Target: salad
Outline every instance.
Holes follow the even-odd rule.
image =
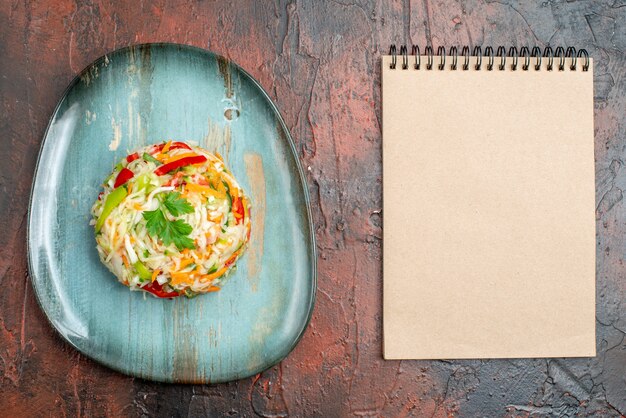
[[[132,290],[143,290],[159,298],[190,297],[203,293],[219,291],[226,277],[243,254],[250,237],[250,203],[243,190],[225,165],[221,156],[182,142],[168,141],[140,149],[121,160],[104,182],[102,191],[91,209],[98,253],[102,262],[121,282]]]

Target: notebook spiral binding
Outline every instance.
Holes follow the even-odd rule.
[[[572,47],[558,47],[554,50],[549,46],[542,49],[536,46],[530,50],[526,46],[519,48],[512,46],[507,52],[505,46],[498,46],[495,52],[491,46],[485,47],[484,55],[481,46],[475,46],[471,54],[469,46],[463,46],[460,54],[463,59],[462,70],[469,70],[470,56],[477,57],[477,61],[474,67],[475,70],[481,70],[484,56],[486,63],[486,69],[492,71],[497,60],[497,69],[501,71],[505,69],[507,59],[512,58],[511,69],[517,71],[520,58],[524,61],[521,66],[522,71],[528,71],[531,66],[531,61],[535,60],[533,66],[535,71],[540,70],[543,57],[547,60],[547,71],[553,71],[555,57],[558,61],[558,71],[565,71],[565,58],[573,59],[569,68],[572,72],[577,69],[577,61],[583,57],[582,71],[588,71],[590,62],[589,55],[585,49],[576,50]],[[392,58],[390,65],[390,69],[397,69],[398,54],[402,60],[401,67],[404,71],[409,68],[409,56],[413,57],[414,61],[412,67],[418,71],[421,67],[421,55],[419,46],[412,44],[410,56],[406,45],[401,45],[398,52],[396,45],[392,44],[390,48],[390,54]],[[425,50],[426,62],[426,70],[433,70],[435,55],[439,61],[437,65],[438,70],[445,70],[446,50],[444,46],[439,46],[436,55],[432,46],[427,46]],[[451,60],[450,70],[458,70],[458,48],[454,46],[449,49]]]

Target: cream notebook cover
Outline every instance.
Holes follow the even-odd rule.
[[[580,56],[573,71],[574,59],[527,58],[521,55],[513,71],[513,58],[507,57],[503,70],[499,68],[501,57],[471,57],[458,54],[456,70],[451,69],[453,56],[446,57],[444,68],[439,70],[440,55],[420,56],[420,69],[415,69],[416,56],[400,54],[382,57],[384,276],[384,358],[389,359],[437,359],[595,356],[595,218],[593,102],[592,63],[583,71],[585,56]],[[396,59],[396,69],[389,68]],[[432,69],[425,69],[431,59]],[[468,69],[462,69],[467,58]]]

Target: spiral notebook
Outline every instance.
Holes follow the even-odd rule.
[[[382,58],[383,156],[384,358],[389,359],[424,359],[574,357],[595,355],[595,220],[593,102],[592,63],[585,50],[516,48],[443,50],[392,47],[391,54]]]

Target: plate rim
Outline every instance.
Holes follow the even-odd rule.
[[[115,49],[100,56],[91,62],[76,74],[62,93],[49,119],[41,141],[39,147],[31,184],[27,210],[27,220],[25,237],[27,258],[27,270],[37,303],[48,322],[63,341],[71,346],[82,355],[97,363],[124,375],[151,381],[166,383],[201,384],[215,384],[245,379],[270,369],[284,360],[295,348],[303,337],[311,321],[315,305],[317,292],[317,248],[311,206],[310,195],[304,171],[296,149],[294,140],[277,106],[266,91],[255,78],[238,64],[229,58],[207,49],[193,45],[168,42],[145,43],[133,44]],[[85,352],[64,335],[51,318],[41,299],[36,281],[38,274],[33,267],[31,240],[32,207],[36,181],[39,177],[40,164],[44,147],[48,138],[53,121],[57,118],[59,110],[70,92],[90,69],[108,59],[109,55],[120,53],[134,49],[140,50],[154,47],[172,47],[181,50],[185,49],[213,57],[217,60],[223,60],[233,66],[253,84],[266,100],[283,130],[298,172],[299,181],[304,197],[309,233],[311,284],[310,290],[311,294],[308,302],[306,319],[302,323],[298,333],[284,355],[274,362],[265,364],[239,375],[228,378],[211,380],[207,379],[177,379],[172,376],[162,379],[157,376],[138,373],[119,367],[115,364],[95,357]]]

